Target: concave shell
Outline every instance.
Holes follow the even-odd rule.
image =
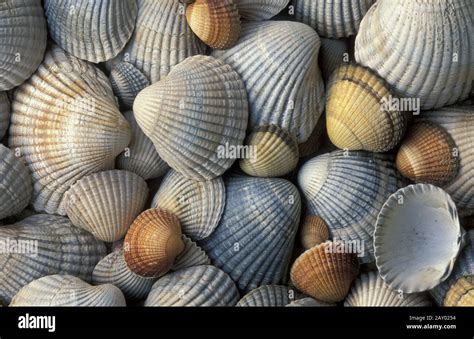
[[[286,8],[290,0],[234,0],[235,3],[241,16],[245,20],[254,21],[258,21],[267,20],[273,17],[279,13]]]
[[[21,159],[17,158],[14,152],[0,143],[0,219],[2,219],[19,213],[28,206],[33,190],[31,175]]]
[[[326,223],[333,240],[339,240],[361,246],[364,252],[360,260],[365,263],[374,261],[373,250],[373,236],[374,226],[379,212],[386,199],[402,185],[394,165],[388,156],[376,153],[336,151],[315,157],[304,164],[298,174],[298,183],[307,201],[308,213],[320,216]]]
[[[240,24],[240,16],[236,6],[233,0],[197,0],[186,8],[186,15],[187,21],[192,30],[202,41],[212,48],[223,49],[230,48],[236,43],[239,38],[241,29]]]
[[[214,266],[206,265],[203,265],[184,269],[166,275],[158,280],[153,286],[145,302],[145,306],[202,306],[206,307],[213,306],[234,306],[237,302],[239,298],[239,293],[234,283],[227,274]]]
[[[299,193],[296,187],[288,181],[282,179],[249,177],[237,175],[232,175],[225,179],[226,189],[226,202],[223,215],[218,226],[211,235],[200,243],[210,258],[213,264],[228,273],[242,291],[249,291],[261,285],[278,284],[284,280],[300,218],[301,203]]]
[[[449,105],[467,98],[472,88],[474,53],[473,39],[474,33],[474,4],[471,0],[447,1],[429,0],[425,1],[379,0],[369,11],[362,21],[355,43],[355,57],[358,62],[374,70],[394,88],[398,97],[419,99],[423,110]]]
[[[2,0],[0,4],[0,45],[2,49],[0,61],[0,91],[4,91],[9,90],[17,86],[30,77],[40,64],[43,58],[47,42],[47,29],[42,4],[40,0]]]
[[[101,242],[96,240],[91,234],[73,226],[69,219],[63,217],[39,214],[27,218],[10,226],[4,226],[0,228],[0,242],[6,246],[0,255],[0,303],[8,304],[13,296],[24,286],[34,280],[50,274],[70,274],[87,281],[91,280],[92,272],[96,264],[106,253],[105,245]],[[12,251],[8,249],[14,245],[23,250]]]
[[[334,243],[327,241],[306,251],[299,257],[295,261],[291,269],[291,280],[295,287],[306,294],[311,296],[318,300],[331,303],[343,300],[349,291],[351,284],[358,274],[359,270],[359,265],[357,255],[353,253],[340,252],[335,250]]]
[[[125,238],[124,245],[126,263],[130,270],[139,275],[145,277],[158,277],[163,275],[170,270],[177,255],[183,251],[184,245],[181,236],[181,229],[179,220],[175,215],[165,210],[157,209],[149,209],[139,215],[132,224]]]
[[[355,281],[344,303],[344,306],[349,307],[415,307],[431,306],[431,303],[427,295],[423,293],[408,294],[404,294],[392,289],[387,285],[376,271],[372,271],[367,273],[362,273]]]
[[[146,183],[141,177],[134,173],[126,171],[115,170],[111,170],[92,174],[82,178],[75,183],[65,194],[66,204],[65,208],[68,216],[74,225],[91,233],[98,239],[107,242],[114,242],[124,237],[128,229],[134,220],[142,211],[145,205],[148,193],[148,188]]]
[[[109,78],[114,93],[118,98],[121,105],[126,109],[131,109],[133,106],[133,102],[140,91],[150,85],[149,81],[143,73],[128,62],[120,62],[113,67],[110,73]]]
[[[286,131],[295,137],[299,143],[306,141],[313,130],[324,108],[324,86],[318,65],[318,55],[320,44],[320,40],[316,32],[304,24],[286,21],[269,21],[265,22],[252,22],[243,24],[241,37],[237,45],[230,49],[224,51],[214,50],[211,55],[220,59],[232,66],[243,79],[248,95],[251,129],[266,125],[275,125]]]
[[[329,240],[329,231],[327,225],[323,219],[319,216],[313,215],[307,215],[303,220],[300,231],[300,240],[302,245],[305,250],[309,249],[326,241]]]
[[[251,291],[244,296],[240,299],[236,306],[243,307],[282,307],[287,305],[294,300],[297,296],[298,292],[294,290],[287,286],[277,285],[263,285]]]
[[[134,103],[134,111],[137,122],[145,134],[151,139],[162,159],[168,163],[171,167],[187,177],[196,180],[209,180],[222,175],[236,160],[221,154],[221,148],[232,148],[242,145],[247,127],[248,113],[247,95],[241,78],[230,66],[217,59],[207,56],[193,56],[173,68],[167,77],[140,92]]]
[[[223,179],[219,177],[210,181],[197,181],[187,178],[172,169],[164,178],[158,191],[154,197],[152,203],[152,207],[165,209],[173,213],[179,218],[182,228],[183,233],[195,240],[200,240],[209,236],[217,226],[221,218],[224,209],[226,193]]]
[[[277,177],[285,175],[289,173],[295,169],[299,160],[299,149],[296,139],[291,135],[285,131],[274,125],[262,126],[258,127],[249,134],[245,142],[247,149],[254,149],[251,155],[240,160],[240,167],[248,175],[263,177]]]
[[[1,140],[4,136],[8,128],[10,121],[10,112],[11,108],[10,103],[8,96],[6,92],[0,92],[0,138]]]
[[[332,75],[329,81],[326,108],[327,129],[330,140],[340,149],[357,150],[364,150],[374,152],[385,152],[396,146],[402,138],[406,128],[407,120],[403,112],[389,107],[394,97],[385,81],[379,77],[372,71],[359,65],[341,65]]]
[[[457,256],[460,250],[464,231],[460,226],[456,207],[450,196],[443,190],[432,185],[422,184],[408,186],[399,190],[390,196],[383,206],[378,217],[374,234],[374,242],[376,262],[380,274],[385,282],[393,289],[407,293],[421,292],[433,288],[448,277],[452,270]]]
[[[9,144],[12,149],[18,149],[32,173],[34,186],[33,205],[36,210],[54,214],[65,215],[65,207],[64,194],[74,182],[91,173],[113,168],[115,158],[130,142],[130,127],[118,110],[107,77],[93,65],[70,55],[54,45],[46,55],[42,65],[30,79],[16,90],[13,101]]]
[[[335,39],[321,38],[321,46],[319,56],[319,65],[321,70],[322,76],[325,82],[329,79],[332,73],[342,64],[348,63],[352,60],[352,56],[350,52],[350,44],[349,39]]]
[[[315,29],[320,36],[328,38],[339,38],[352,36],[357,34],[359,27],[364,16],[372,5],[377,0],[293,0],[294,11],[295,19],[308,25]]]
[[[317,300],[309,297],[305,297],[305,298],[295,300],[285,306],[288,307],[332,307],[336,306],[336,304],[328,303],[320,301]]]
[[[124,256],[124,249],[117,249],[102,259],[95,267],[92,276],[92,282],[94,285],[107,284],[111,284],[119,288],[127,299],[138,300],[145,299],[156,280],[155,278],[146,278],[135,274],[127,267]]]
[[[114,60],[109,63],[109,67],[121,61],[129,62],[144,74],[151,83],[155,83],[170,72],[171,68],[191,56],[199,54],[205,54],[207,48],[194,34],[186,21],[184,6],[177,0],[137,0],[138,8],[138,16],[136,22],[135,29],[129,42],[125,48]]]
[[[118,287],[110,284],[106,284],[98,286],[93,286],[76,277],[68,275],[50,275],[33,281],[21,289],[13,298],[10,306],[19,307],[42,307],[47,306],[62,307],[66,306],[81,307],[101,307],[126,306],[126,302],[124,296]]]
[[[194,242],[189,238],[184,235],[182,237],[184,245],[184,250],[176,257],[173,265],[171,270],[175,271],[195,266],[206,265],[210,265],[211,263],[210,259],[204,251]]]

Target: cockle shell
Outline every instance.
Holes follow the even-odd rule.
[[[234,283],[227,274],[214,266],[206,265],[203,265],[184,269],[166,275],[158,280],[153,286],[145,302],[145,306],[202,306],[206,307],[213,306],[234,306],[237,302],[239,298],[239,293]]]
[[[332,307],[337,305],[335,304],[322,302],[315,299],[309,297],[305,297],[305,298],[295,300],[285,306],[288,307]]]
[[[65,208],[68,216],[74,225],[91,233],[98,239],[107,242],[114,242],[124,237],[128,229],[136,217],[142,212],[147,198],[148,190],[146,182],[139,176],[132,172],[116,170],[109,170],[89,175],[79,180],[66,192],[65,196],[66,204]]]
[[[106,284],[98,286],[93,286],[76,277],[68,275],[49,275],[33,281],[21,289],[13,298],[10,306],[21,307],[56,306],[92,307],[117,306],[126,306],[126,302],[123,294],[116,286],[110,284]]]
[[[101,242],[96,240],[91,234],[73,226],[69,219],[63,217],[39,214],[26,218],[21,221],[9,226],[0,227],[0,242],[3,248],[0,254],[0,303],[8,304],[13,296],[24,286],[34,280],[50,274],[70,274],[87,281],[91,280],[92,272],[96,264],[106,253],[105,245]],[[11,251],[12,245],[17,245],[15,251]]]
[[[4,136],[8,128],[10,120],[10,112],[11,108],[7,93],[5,92],[0,92],[0,138],[1,140]]]
[[[157,193],[153,198],[152,207],[157,208],[161,208],[171,212],[179,218],[182,228],[183,233],[195,240],[200,240],[209,236],[217,226],[223,213],[225,202],[225,188],[223,180],[219,177],[213,180],[201,182],[187,178],[172,169],[164,178]]]
[[[2,49],[0,60],[0,91],[4,91],[9,90],[19,85],[31,76],[41,63],[46,48],[47,40],[47,30],[42,5],[40,0],[4,0],[0,2],[0,45]]]
[[[34,75],[25,83],[16,90],[13,101],[9,143],[11,148],[18,150],[32,173],[34,186],[33,205],[37,211],[44,211],[48,213],[65,215],[64,194],[74,182],[89,174],[113,167],[115,158],[130,142],[130,127],[118,110],[107,77],[93,65],[69,55],[57,46],[53,46],[46,55],[42,64]]]
[[[277,285],[263,285],[247,293],[244,297],[240,299],[236,306],[243,307],[282,307],[287,305],[293,300],[297,297],[298,292],[294,290],[287,286]]]
[[[28,204],[31,198],[33,188],[30,174],[27,169],[22,160],[16,157],[15,153],[0,143],[0,219],[11,216],[21,212]]]
[[[186,8],[186,16],[188,24],[196,35],[205,43],[212,48],[225,49],[232,47],[236,43],[239,38],[241,29],[240,24],[240,17],[239,12],[233,0],[197,0]]]
[[[319,244],[329,240],[329,231],[327,226],[324,220],[320,216],[312,215],[307,215],[303,220],[300,231],[300,240],[303,247],[306,250]]]
[[[124,254],[127,265],[134,273],[144,277],[158,277],[163,275],[170,270],[177,255],[183,251],[184,245],[181,236],[181,229],[179,220],[173,213],[160,209],[148,209],[137,217],[131,226],[125,238],[124,245]]]
[[[314,28],[320,36],[328,38],[339,38],[346,37],[357,34],[362,19],[372,5],[377,0],[293,0],[294,11],[295,19],[308,25]]]
[[[130,38],[134,29],[137,15],[137,6],[136,1],[127,1],[105,0],[96,1],[84,0],[45,0],[45,12],[51,37],[59,46],[76,57],[85,60],[95,63],[106,61],[114,57],[123,49]]]
[[[236,46],[224,51],[214,50],[211,55],[220,59],[232,66],[244,81],[248,96],[251,129],[266,125],[275,125],[291,134],[301,143],[308,139],[316,124],[324,107],[324,86],[318,65],[318,53],[320,45],[320,40],[316,32],[309,27],[300,23],[285,21],[268,21],[266,22],[252,22],[243,24],[241,37]]]
[[[427,295],[423,293],[404,294],[392,289],[387,285],[376,271],[369,271],[371,272],[361,274],[355,281],[344,303],[344,306],[348,307],[411,307],[416,306],[420,307],[432,305]]]
[[[421,292],[433,288],[448,277],[452,270],[457,256],[460,251],[464,231],[460,226],[456,207],[450,196],[440,188],[426,184],[408,185],[390,196],[383,206],[377,220],[374,235],[374,242],[376,262],[380,274],[385,282],[393,289],[407,293]]]
[[[239,13],[244,20],[254,21],[258,21],[267,20],[273,17],[279,13],[286,8],[290,0],[234,0],[234,1],[238,8]]]
[[[124,256],[124,249],[117,249],[102,259],[95,267],[92,276],[92,282],[94,285],[111,284],[119,288],[127,299],[138,300],[145,299],[157,278],[148,278],[142,277],[134,273],[127,267]]]
[[[335,39],[321,38],[321,46],[319,56],[319,65],[321,70],[322,76],[325,82],[329,79],[332,73],[342,64],[346,64],[353,60],[350,51],[350,44],[349,39]]]
[[[171,167],[187,177],[196,180],[210,180],[221,175],[236,161],[221,154],[220,149],[226,147],[236,147],[242,144],[247,126],[248,114],[247,94],[241,78],[230,66],[217,59],[207,56],[193,56],[173,68],[167,77],[140,92],[134,103],[134,111],[137,122],[143,131],[153,142],[159,154]]]
[[[306,199],[309,213],[320,216],[326,223],[333,240],[339,240],[361,246],[364,253],[360,253],[360,260],[365,263],[374,261],[372,240],[374,228],[379,211],[388,197],[400,187],[401,181],[389,156],[375,153],[336,151],[315,157],[304,164],[298,174],[298,183]]]
[[[131,64],[127,62],[120,62],[113,67],[110,73],[109,79],[111,83],[114,93],[118,98],[121,105],[126,109],[132,109],[134,100],[140,91],[150,85],[148,80],[145,75]]]
[[[189,238],[184,235],[182,237],[184,245],[185,246],[182,252],[176,257],[171,270],[175,271],[191,267],[203,265],[210,265],[211,261],[205,252],[193,241]]]
[[[261,285],[278,284],[284,280],[299,222],[301,205],[300,197],[297,189],[290,182],[283,179],[265,178],[258,178],[236,175],[232,175],[225,179],[226,189],[226,204],[219,225],[209,237],[199,243],[211,259],[213,264],[228,273],[240,289],[247,292]]]
[[[295,261],[291,269],[291,280],[295,287],[304,293],[324,302],[337,302],[343,300],[349,291],[351,284],[358,274],[359,266],[357,255],[353,253],[340,252],[334,250],[332,242],[327,241],[306,251],[299,257]]]
[[[474,307],[474,275],[459,278],[454,285],[447,291],[446,297],[444,302],[444,306],[467,307]]]
[[[395,147],[403,137],[407,123],[407,119],[403,112],[390,108],[390,102],[393,97],[389,87],[382,79],[369,69],[358,65],[343,65],[334,71],[329,81],[326,108],[326,115],[328,136],[338,148],[352,150],[364,150],[374,152],[385,152]]]
[[[470,0],[448,1],[429,0],[425,1],[379,0],[371,8],[361,23],[355,46],[355,55],[356,61],[374,70],[394,88],[398,97],[419,99],[423,110],[445,106],[467,98],[471,90],[474,76],[474,48],[473,44],[474,28],[473,22],[474,12],[474,3]]]

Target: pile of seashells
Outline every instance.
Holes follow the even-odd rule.
[[[473,101],[474,57],[474,2],[470,0],[87,0],[0,0],[0,161],[0,304],[4,306],[425,306],[474,306],[474,110]]]

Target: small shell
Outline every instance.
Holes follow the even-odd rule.
[[[259,21],[266,20],[270,19],[279,13],[286,8],[290,0],[234,0],[235,3],[241,16],[244,20],[255,21]]]
[[[158,277],[163,275],[170,270],[177,255],[183,251],[184,245],[181,236],[181,229],[179,220],[175,215],[167,211],[159,209],[149,209],[138,216],[131,226],[125,238],[124,244],[125,254],[125,260],[130,270],[139,275],[145,277]]]
[[[322,302],[312,298],[308,297],[304,298],[295,300],[290,303],[285,306],[287,307],[333,307],[337,305],[335,304]]]
[[[0,138],[1,140],[4,136],[8,128],[10,121],[10,113],[11,109],[10,102],[8,96],[6,92],[0,92]]]
[[[113,67],[110,73],[109,79],[113,89],[114,93],[118,98],[121,105],[126,109],[132,109],[134,100],[140,91],[150,85],[148,80],[145,75],[131,64],[127,62],[120,62]]]
[[[275,285],[265,285],[257,288],[247,293],[244,297],[240,299],[236,306],[245,307],[282,307],[288,305],[296,297],[295,294],[296,292],[287,286]]]
[[[124,256],[124,249],[118,249],[108,255],[99,262],[95,267],[92,276],[92,281],[94,285],[107,284],[111,284],[119,288],[127,299],[140,300],[146,298],[153,285],[156,280],[155,278],[146,278],[135,274],[127,267]]]
[[[433,288],[448,277],[452,270],[457,256],[460,251],[464,231],[460,227],[456,206],[449,195],[441,189],[431,185],[419,184],[408,186],[399,190],[390,196],[383,206],[378,217],[374,234],[374,242],[376,262],[380,274],[385,282],[393,289],[408,293],[421,292]]]
[[[174,169],[189,178],[200,181],[209,180],[221,175],[232,165],[235,159],[221,155],[220,148],[225,147],[237,147],[243,143],[247,126],[248,112],[247,97],[242,79],[232,68],[221,61],[208,56],[195,56],[187,59],[174,68],[167,77],[140,92],[134,103],[134,111],[137,122],[143,131],[153,142],[162,159]]]
[[[416,306],[420,307],[432,305],[427,295],[422,293],[408,294],[404,294],[392,289],[387,285],[376,271],[372,271],[367,273],[362,273],[355,281],[344,303],[344,306],[355,307],[411,307]]]
[[[127,1],[105,0],[98,1],[80,0],[45,0],[45,13],[47,18],[49,31],[52,39],[62,48],[76,57],[85,60],[95,63],[106,61],[116,56],[125,46],[133,32],[137,15],[137,5],[135,1]]]
[[[191,267],[203,265],[208,265],[212,263],[206,253],[194,242],[189,238],[183,235],[184,250],[177,256],[171,269],[175,271]]]
[[[97,286],[93,286],[76,277],[68,275],[50,275],[33,281],[21,289],[13,298],[10,306],[21,307],[42,307],[47,306],[62,307],[66,306],[81,307],[101,307],[126,306],[125,298],[121,291],[114,285],[108,284]]]
[[[0,219],[2,219],[19,213],[25,208],[26,208],[31,198],[33,188],[30,174],[23,161],[15,156],[14,152],[1,144],[0,145]]]
[[[335,39],[321,38],[321,45],[319,57],[319,63],[321,70],[322,75],[325,82],[329,79],[332,73],[341,65],[349,62],[354,59],[350,52],[350,44],[349,39]]]
[[[321,217],[314,215],[307,215],[304,219],[300,231],[300,240],[302,245],[305,250],[309,249],[326,241],[329,240],[329,233],[328,228],[325,222]]]
[[[374,152],[385,152],[395,147],[400,141],[404,134],[407,122],[404,112],[393,110],[390,106],[393,96],[387,84],[371,70],[358,65],[341,65],[332,75],[329,82],[326,107],[326,115],[328,136],[335,145],[341,149],[356,150],[364,150]]]
[[[295,169],[299,160],[299,149],[295,138],[285,131],[274,125],[268,126],[260,126],[247,136],[246,147],[256,150],[250,156],[240,160],[240,166],[243,171],[249,175],[263,177],[277,177],[285,175],[289,173]]]
[[[212,48],[225,49],[232,47],[236,43],[239,38],[241,29],[240,24],[240,16],[236,6],[233,0],[197,0],[186,8],[186,16],[188,24],[196,35],[205,43]]]
[[[472,276],[463,277],[458,280],[448,291],[444,302],[444,306],[465,307],[474,307],[474,275],[470,275]]]
[[[295,261],[291,269],[291,280],[294,286],[306,294],[324,302],[337,302],[343,300],[349,291],[351,284],[358,274],[359,268],[357,257],[354,253],[341,252],[335,249],[332,242],[328,241],[306,251],[299,257]]]
[[[172,169],[164,178],[158,191],[153,199],[152,207],[157,208],[161,208],[173,213],[179,218],[182,228],[183,233],[195,240],[200,240],[209,236],[217,226],[224,210],[225,200],[225,188],[223,180],[219,177],[210,181],[197,181],[186,178]]]
[[[213,266],[203,265],[184,269],[168,274],[158,280],[154,285],[145,302],[145,306],[202,306],[206,307],[213,306],[234,306],[237,302],[239,298],[239,293],[235,285],[227,274]]]

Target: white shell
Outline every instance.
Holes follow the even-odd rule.
[[[251,291],[244,296],[240,299],[236,306],[241,307],[282,307],[288,305],[292,300],[296,298],[297,292],[291,288],[287,286],[279,285],[263,285]]]
[[[288,0],[234,0],[242,19],[252,21],[259,21],[266,20],[270,19],[285,9],[290,1]]]
[[[110,73],[109,77],[114,93],[118,98],[122,106],[126,109],[132,109],[134,100],[140,91],[150,85],[147,77],[131,64],[126,62],[120,62],[113,67]]]
[[[4,136],[8,128],[10,121],[10,113],[11,109],[10,102],[8,96],[6,92],[0,92],[0,138],[1,140]]]
[[[332,307],[337,305],[324,302],[314,299],[310,297],[306,297],[304,298],[295,300],[285,306],[288,307]]]
[[[183,235],[182,237],[185,246],[183,251],[176,257],[173,265],[171,269],[175,271],[195,266],[204,265],[210,265],[211,261],[205,252],[194,242],[189,238]]]

